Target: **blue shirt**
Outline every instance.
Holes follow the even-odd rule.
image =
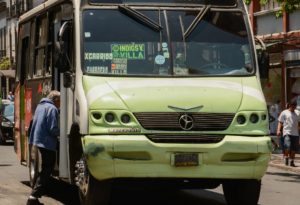
[[[32,124],[29,141],[29,144],[33,145],[50,150],[56,151],[57,143],[57,138],[59,135],[58,119],[59,113],[58,115],[58,110],[54,104],[51,100],[47,98],[43,98],[38,105],[36,109]]]

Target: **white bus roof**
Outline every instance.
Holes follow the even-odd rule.
[[[47,1],[43,3],[38,6],[37,6],[20,16],[19,21],[21,23],[32,17],[37,15],[39,13],[53,6],[62,2],[72,2],[72,0],[47,0]]]

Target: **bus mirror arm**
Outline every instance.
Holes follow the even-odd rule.
[[[57,67],[59,71],[59,72],[63,73],[71,70],[72,67],[68,56],[67,53],[60,52],[56,52],[55,67]]]
[[[71,21],[65,21],[60,28],[58,35],[58,40],[61,47],[64,47],[62,46],[64,43],[65,39],[68,39],[68,35],[71,28]]]
[[[260,77],[262,79],[268,79],[269,77],[269,62],[270,64],[269,53],[267,51],[267,47],[264,42],[260,39],[256,37],[255,40],[256,45],[257,49],[257,57],[259,69]]]
[[[67,21],[63,23],[58,33],[58,41],[55,42],[56,56],[56,58],[55,63],[60,72],[65,72],[70,70],[72,66],[71,65],[70,59],[68,55],[68,49],[70,45],[69,38],[70,40],[69,36],[71,32],[71,21]]]

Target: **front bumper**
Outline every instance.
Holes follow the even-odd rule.
[[[226,136],[221,142],[214,144],[203,144],[155,143],[151,141],[144,135],[97,135],[89,136],[83,137],[83,141],[84,152],[87,158],[88,169],[95,178],[99,180],[118,178],[166,178],[217,179],[261,179],[267,168],[270,159],[271,147],[270,137],[266,136],[254,136],[250,137],[242,136]],[[199,153],[199,165],[187,167],[176,167],[172,164],[174,153]]]

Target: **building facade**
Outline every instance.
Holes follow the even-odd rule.
[[[282,17],[277,18],[275,13],[281,10],[280,5],[274,0],[269,0],[266,5],[261,5],[259,0],[253,0],[249,6],[249,14],[253,31],[257,38],[258,38],[264,42],[270,55],[270,67],[268,80],[263,82],[263,87],[266,99],[269,105],[271,106],[279,102],[282,110],[288,101],[294,99],[298,99],[298,105],[300,105],[300,20],[300,9],[299,9],[292,13],[283,13]]]
[[[15,60],[16,43],[17,31],[17,18],[18,16],[16,4],[16,0],[2,0],[0,3],[0,61],[0,90],[2,98],[6,98],[8,92],[14,90]]]
[[[44,0],[0,0],[0,93],[2,98],[6,98],[9,91],[14,91],[15,66],[16,59],[17,37],[18,18],[21,14],[38,5],[44,2]]]

